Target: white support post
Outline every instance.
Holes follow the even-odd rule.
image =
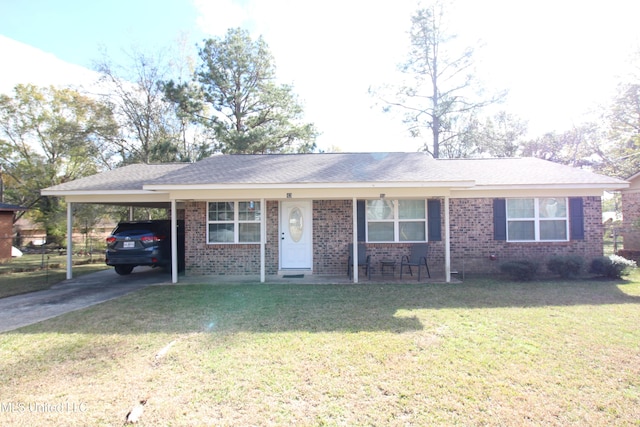
[[[353,263],[352,267],[353,275],[353,283],[358,283],[358,229],[357,206],[357,199],[353,197],[353,234],[353,257],[352,261]]]
[[[265,284],[266,278],[266,235],[266,213],[267,211],[266,206],[266,202],[263,197],[260,201],[260,212],[261,216],[260,233],[261,234],[260,239],[260,282]]]
[[[447,283],[451,283],[451,265],[450,242],[450,229],[449,206],[449,196],[445,196],[444,201],[445,242],[445,279]]]
[[[73,275],[72,271],[72,267],[73,257],[72,259],[73,251],[73,243],[72,239],[73,233],[73,205],[70,201],[67,204],[67,257],[66,280],[72,279]]]
[[[177,217],[176,200],[172,199],[171,202],[171,263],[172,283],[174,284],[178,282],[178,238],[177,221]]]
[[[129,208],[129,221],[133,221],[134,219],[134,208],[135,207],[131,206]]]

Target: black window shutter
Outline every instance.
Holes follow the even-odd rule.
[[[494,240],[503,241],[507,239],[507,232],[506,209],[506,199],[493,199],[493,211],[494,233]]]
[[[427,200],[428,222],[428,241],[442,241],[441,230],[441,201],[437,199]]]
[[[366,219],[366,204],[365,200],[357,200],[357,226],[358,242],[366,242],[366,223],[365,225]]]
[[[584,219],[583,200],[580,196],[576,198],[569,198],[569,208],[570,230],[570,240],[584,240]]]

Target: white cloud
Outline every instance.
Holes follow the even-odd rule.
[[[4,60],[0,82],[0,93],[11,94],[16,84],[32,84],[40,86],[67,86],[71,84],[77,87],[82,86],[90,86],[98,80],[98,74],[83,67],[66,62],[49,53],[0,35],[0,51]]]

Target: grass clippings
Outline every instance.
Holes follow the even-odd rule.
[[[263,285],[193,285],[152,287],[103,304],[0,335],[0,373],[4,381],[0,393],[0,425],[122,425],[129,410],[144,399],[146,403],[138,425],[206,425],[227,426],[250,425],[404,425],[639,425],[640,417],[640,282],[634,278],[627,281],[570,281],[517,283],[478,279],[459,284]],[[41,404],[60,405],[70,410],[48,410]]]

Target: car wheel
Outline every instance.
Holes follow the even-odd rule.
[[[134,267],[129,265],[116,265],[115,268],[116,273],[120,275],[127,275],[131,273]]]

